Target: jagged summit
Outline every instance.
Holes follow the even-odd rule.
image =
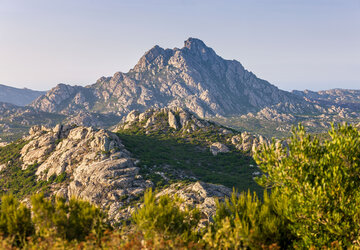
[[[211,48],[205,45],[205,44],[202,40],[195,38],[188,38],[184,43],[183,51],[187,51],[187,50],[193,55],[206,61],[207,59],[208,61],[209,57],[213,57],[217,56],[214,50]]]
[[[195,49],[204,48],[208,48],[202,40],[195,38],[189,37],[191,38],[189,38],[185,41],[184,42],[184,47],[185,47],[189,49]]]
[[[134,110],[144,111],[150,108],[172,107],[176,106],[185,108],[201,117],[239,115],[251,112],[257,112],[261,109],[283,103],[287,106],[302,106],[306,101],[297,95],[281,90],[268,82],[258,78],[252,73],[244,69],[240,62],[233,60],[226,60],[217,55],[214,50],[206,46],[204,42],[195,38],[189,38],[184,43],[184,48],[164,49],[156,45],[144,54],[134,68],[127,73],[116,72],[113,77],[101,77],[95,84],[85,87],[59,86],[49,92],[32,103],[31,106],[43,111],[58,112],[70,114],[76,113],[81,109],[91,112],[104,113],[111,113],[119,116],[123,116]],[[308,106],[305,111],[309,111]]]

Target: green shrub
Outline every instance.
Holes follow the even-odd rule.
[[[143,206],[136,210],[132,217],[133,222],[135,223],[137,228],[143,232],[146,238],[151,238],[157,235],[162,235],[165,239],[168,238],[173,239],[179,236],[186,240],[194,237],[195,233],[194,233],[200,219],[200,212],[196,209],[192,209],[187,207],[183,209],[180,208],[181,200],[178,196],[172,197],[166,195],[162,196],[157,199],[151,189],[150,189],[145,192]]]
[[[291,222],[289,226],[298,239],[294,245],[301,248],[318,247],[334,247],[334,244],[343,248],[360,246],[360,190],[359,186],[360,180],[360,132],[351,126],[345,125],[339,126],[336,130],[334,126],[329,132],[331,139],[322,142],[316,137],[312,137],[305,133],[304,129],[300,124],[299,128],[293,130],[293,135],[289,144],[288,148],[274,143],[269,146],[265,146],[262,151],[256,154],[256,160],[261,169],[265,173],[259,181],[263,185],[271,188],[278,200],[284,204],[284,216]]]
[[[286,248],[291,242],[292,237],[287,226],[287,221],[282,215],[283,208],[281,203],[276,203],[273,195],[269,195],[265,192],[263,201],[260,201],[255,193],[251,194],[249,191],[238,196],[236,192],[233,193],[230,199],[225,199],[224,203],[217,203],[217,210],[214,218],[214,222],[210,227],[204,238],[206,242],[211,248],[222,249],[239,249],[243,248],[260,249],[264,247],[279,247]]]
[[[88,202],[72,198],[67,202],[63,197],[56,197],[54,202],[45,198],[43,194],[37,194],[31,197],[33,216],[33,220],[40,236],[45,236],[54,235],[63,239],[71,240],[75,239],[80,241],[85,239],[85,237],[92,233],[99,239],[100,239],[104,231],[109,227],[105,221],[105,216],[98,207],[92,205]]]
[[[11,195],[6,195],[1,198],[0,223],[0,232],[4,237],[8,237],[12,238],[13,242],[16,244],[21,244],[25,242],[26,237],[31,236],[34,232],[34,228],[33,224],[31,220],[31,214],[30,209],[23,204],[18,201]]]

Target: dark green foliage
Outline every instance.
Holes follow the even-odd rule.
[[[11,195],[7,195],[2,197],[1,198],[0,221],[0,234],[6,237],[11,237],[14,244],[18,245],[24,243],[26,237],[31,236],[35,231],[33,224],[31,220],[31,213],[29,208],[28,208],[17,200]]]
[[[52,202],[51,200],[45,199],[43,194],[38,194],[31,197],[33,216],[33,220],[38,229],[38,233],[40,236],[53,235],[68,240],[84,240],[87,235],[93,233],[100,238],[106,228],[109,228],[105,221],[105,214],[97,207],[85,201],[79,200],[73,198],[66,202],[65,198],[58,197]]]
[[[259,180],[261,184],[267,187],[271,187],[275,197],[283,204],[285,217],[291,222],[290,227],[292,231],[298,238],[295,244],[302,248],[308,248],[312,246],[319,248],[324,246],[332,247],[336,244],[343,248],[354,246],[359,248],[360,230],[360,135],[359,130],[347,125],[340,126],[336,129],[332,128],[329,132],[331,139],[320,142],[318,138],[306,134],[301,124],[293,133],[288,149],[274,143],[266,147],[256,155],[256,159],[265,175]]]
[[[0,164],[7,164],[9,165],[18,164],[20,156],[21,156],[20,153],[21,150],[27,142],[22,140],[19,140],[4,147],[0,147]]]
[[[207,145],[204,144],[204,140],[212,137],[205,134],[200,136],[196,135],[192,137],[187,135],[186,138],[164,134],[154,135],[145,135],[141,133],[136,134],[128,131],[121,131],[118,135],[124,143],[129,151],[133,153],[134,157],[140,159],[140,174],[151,180],[159,186],[169,183],[156,173],[157,171],[162,172],[172,181],[184,179],[192,180],[185,177],[181,179],[180,175],[189,176],[194,176],[200,180],[207,182],[218,184],[222,184],[231,188],[234,186],[240,190],[245,190],[249,189],[262,192],[260,187],[252,178],[252,174],[253,170],[248,165],[255,164],[251,157],[246,155],[242,152],[234,150],[230,153],[220,154],[213,156],[209,150]]]
[[[194,237],[194,233],[200,219],[200,210],[188,208],[180,209],[181,200],[177,196],[173,197],[166,195],[162,196],[157,199],[151,189],[145,192],[143,206],[141,207],[133,214],[132,219],[138,229],[142,231],[145,235],[145,236],[150,238],[156,235],[161,235],[166,238],[175,238],[180,236],[185,239],[189,239]]]
[[[211,247],[219,249],[238,249],[243,248],[260,249],[263,247],[278,247],[287,248],[292,242],[292,236],[288,227],[288,222],[282,214],[283,208],[283,203],[277,203],[273,196],[265,193],[263,197],[263,201],[259,200],[255,193],[252,195],[249,191],[238,196],[234,191],[232,197],[224,202],[217,204],[217,211],[214,217],[214,223],[209,227],[209,231],[205,236],[206,241]]]

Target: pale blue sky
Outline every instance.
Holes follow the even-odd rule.
[[[360,0],[204,0],[128,0],[0,0],[0,83],[17,87],[25,87],[42,90],[50,88],[61,82],[71,84],[84,85],[94,83],[99,77],[112,75],[118,71],[127,72],[149,48],[157,44],[165,48],[183,47],[183,41],[190,37],[200,38],[223,58],[239,60],[248,70],[284,90],[301,89],[309,89],[318,90],[338,87],[360,89]]]

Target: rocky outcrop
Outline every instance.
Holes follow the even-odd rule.
[[[229,188],[219,185],[212,184],[201,182],[197,182],[186,185],[179,183],[173,184],[169,187],[163,190],[157,194],[158,197],[167,194],[172,196],[177,195],[183,202],[182,206],[189,206],[198,208],[202,214],[202,218],[201,223],[206,223],[212,220],[212,218],[215,214],[216,210],[216,200],[223,201],[225,197],[229,197],[232,192]]]
[[[82,109],[85,110],[89,110],[90,106],[93,102],[93,91],[87,88],[79,86],[72,86],[64,84],[58,84],[57,86],[35,100],[30,106],[38,110],[49,112],[57,112],[65,114],[72,114]]]
[[[129,129],[135,126],[141,126],[146,129],[149,133],[152,131],[159,130],[168,131],[169,129],[180,130],[185,132],[190,133],[201,128],[208,127],[214,124],[199,118],[194,114],[182,108],[178,107],[174,107],[172,108],[149,109],[142,113],[136,110],[132,111],[125,117],[124,122],[119,124],[114,130],[115,131],[122,129]]]
[[[23,169],[25,169],[30,165],[37,164],[36,176],[38,180],[48,180],[54,176],[67,175],[66,181],[52,187],[53,194],[62,195],[68,198],[74,196],[84,199],[101,206],[101,207],[110,209],[110,218],[115,219],[118,215],[120,206],[124,205],[125,197],[130,199],[139,195],[147,188],[152,186],[152,183],[143,179],[138,173],[139,169],[135,164],[129,153],[116,135],[108,131],[100,129],[100,130],[89,127],[80,127],[65,125],[59,125],[54,128],[50,129],[40,126],[33,127],[25,139],[28,143],[21,149],[21,158],[23,162]]]
[[[254,152],[260,147],[264,144],[269,144],[269,141],[262,136],[255,136],[250,134],[246,132],[244,132],[239,135],[235,135],[228,140],[236,147],[236,149],[247,152],[247,151]]]
[[[244,116],[244,118],[253,118],[271,121],[284,122],[291,122],[295,121],[295,117],[292,114],[280,113],[275,109],[267,107],[254,114],[250,113],[246,115],[248,116]]]
[[[111,77],[102,77],[94,84],[86,87],[72,86],[61,84],[49,91],[46,95],[39,98],[30,105],[36,109],[49,112],[58,112],[66,114],[74,114],[80,109],[98,113],[112,113],[119,116],[123,116],[136,109],[142,112],[152,107],[156,108],[180,106],[187,109],[201,117],[237,115],[246,114],[250,112],[257,112],[263,108],[283,103],[300,107],[305,104],[309,106],[313,105],[297,95],[281,90],[264,80],[259,79],[252,73],[246,70],[237,60],[226,60],[217,55],[214,50],[205,45],[200,39],[190,38],[184,42],[184,48],[166,49],[156,46],[149,50],[128,73],[117,72]],[[176,128],[176,122],[172,125]]]
[[[219,153],[226,153],[230,151],[228,147],[225,145],[219,142],[216,142],[210,145],[210,150],[213,155],[217,155]]]

